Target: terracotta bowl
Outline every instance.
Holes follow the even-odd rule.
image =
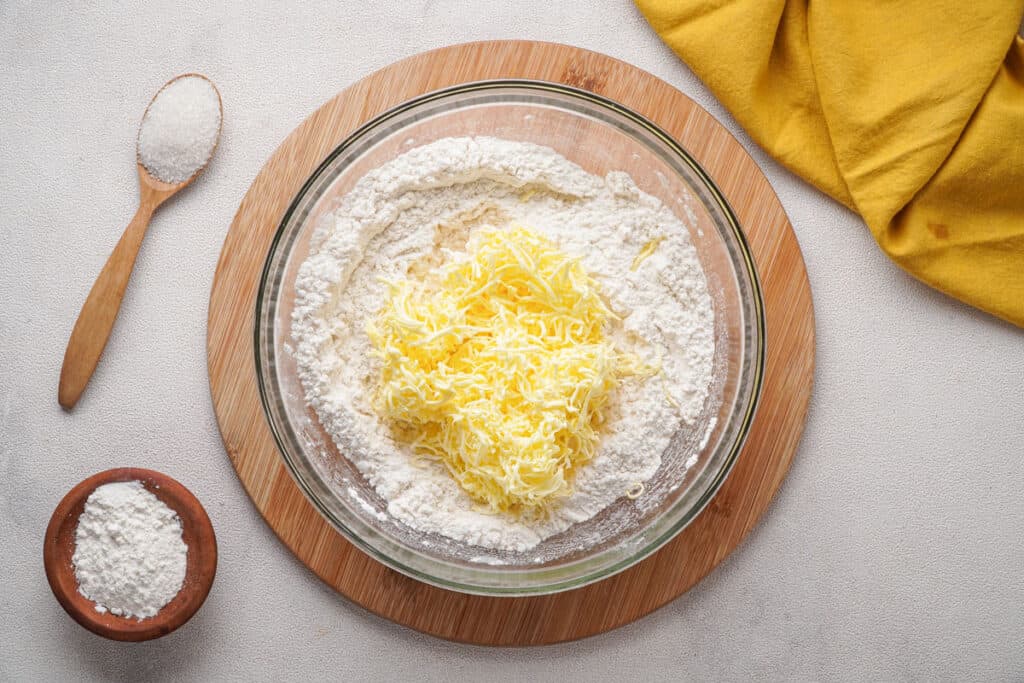
[[[182,485],[168,476],[152,470],[136,468],[117,468],[96,474],[77,485],[58,504],[47,527],[44,543],[44,565],[48,581],[57,600],[72,618],[88,630],[110,639],[122,641],[141,641],[157,638],[172,632],[191,618],[204,602],[212,585],[217,565],[216,539],[209,517],[196,497]],[[87,498],[98,487],[107,483],[140,480],[144,487],[177,513],[182,523],[184,541],[188,548],[186,575],[180,592],[153,617],[142,620],[95,611],[95,603],[80,595],[72,563],[77,525]]]

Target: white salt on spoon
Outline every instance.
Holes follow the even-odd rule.
[[[148,107],[139,130],[137,149],[138,160],[151,175],[166,183],[182,183],[197,174],[206,164],[216,147],[221,127],[221,104],[219,94],[212,82],[205,77],[193,74],[187,74],[174,79],[161,89]]]
[[[152,215],[158,206],[193,181],[208,163],[218,143],[222,122],[222,107],[219,93],[211,81],[203,75],[189,73],[176,77],[163,86],[150,103],[143,117],[137,140],[137,167],[140,184],[140,206],[96,280],[79,314],[66,349],[59,383],[58,402],[66,409],[72,408],[78,401],[97,365],[114,323],[140,246]]]

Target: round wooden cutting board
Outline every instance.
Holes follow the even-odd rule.
[[[242,483],[265,520],[297,557],[337,591],[382,617],[443,638],[488,645],[533,645],[576,639],[626,624],[673,600],[702,579],[734,549],[759,520],[787,472],[801,434],[811,390],[814,356],[814,325],[810,288],[799,247],[779,200],[750,156],[719,122],[680,92],[641,69],[603,55],[564,45],[518,41],[498,41],[459,45],[414,56],[385,68],[357,82],[326,103],[293,132],[266,163],[242,201],[220,254],[211,295],[208,325],[208,365],[213,401],[225,446]],[[256,291],[266,254],[284,211],[311,172],[356,127],[385,110],[422,93],[465,82],[498,78],[521,78],[559,82],[598,93],[630,107],[670,132],[710,174],[730,202],[749,240],[764,290],[767,321],[767,365],[759,410],[738,463],[714,500],[693,523],[657,553],[625,572],[583,588],[554,595],[523,598],[488,598],[451,592],[420,583],[374,561],[346,541],[307,502],[282,463],[260,405],[252,346]]]

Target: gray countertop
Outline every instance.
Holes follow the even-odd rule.
[[[473,1],[104,3],[104,8],[6,0],[0,4],[0,232],[6,260],[0,272],[0,614],[0,680],[258,680],[475,679],[598,680],[665,679],[1020,679],[1024,674],[1024,499],[1024,333],[920,285],[885,259],[858,218],[765,157],[692,74],[655,36],[632,5],[621,0],[484,2]],[[207,300],[220,245],[244,191],[277,144],[325,99],[375,69],[422,50],[469,40],[512,37],[567,42],[610,54],[653,72],[697,100],[733,131],[766,172],[790,216],[806,258],[816,304],[818,343],[816,382],[804,438],[787,481],[755,532],[708,579],[669,606],[627,627],[576,643],[532,649],[491,649],[447,643],[383,621],[333,593],[279,544],[247,499],[222,448],[208,392],[205,358]],[[161,470],[182,481],[204,502],[216,527],[221,555],[217,579],[206,605],[190,623],[165,639],[136,646],[108,642],[77,627],[52,598],[42,570],[42,534],[55,504],[76,482],[100,470],[129,464]],[[185,70],[205,72],[220,86],[226,114],[222,144],[205,176],[158,212],[142,250],[114,333],[97,373],[75,412],[65,414],[56,403],[57,378],[67,336],[88,289],[137,205],[133,136],[147,100],[166,79]]]

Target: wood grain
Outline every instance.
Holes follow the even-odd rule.
[[[755,163],[725,128],[683,94],[649,74],[610,57],[564,45],[522,41],[497,41],[459,45],[418,55],[392,65],[357,82],[326,103],[290,135],[262,169],[242,201],[226,239],[215,274],[208,319],[208,362],[212,396],[226,449],[240,479],[261,514],[285,544],[324,581],[355,602],[388,619],[443,638],[488,645],[529,645],[571,640],[621,626],[660,607],[689,589],[723,560],[757,523],[787,472],[803,428],[813,378],[814,328],[811,294],[800,250],[781,204]],[[605,95],[648,117],[674,136],[708,171],[730,202],[751,244],[764,290],[767,320],[767,368],[758,415],[734,470],[706,511],[659,552],[625,572],[585,588],[549,596],[522,598],[491,598],[454,593],[417,582],[379,564],[349,544],[315,512],[284,469],[260,406],[252,348],[256,288],[270,241],[289,202],[321,160],[357,126],[394,105],[425,92],[460,83],[493,78],[527,78],[564,83]]]

